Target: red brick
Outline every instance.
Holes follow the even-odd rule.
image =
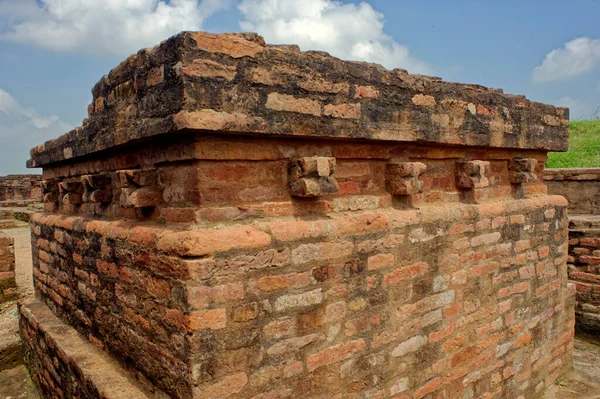
[[[517,338],[514,344],[515,349],[517,349],[524,345],[528,344],[531,340],[532,338],[531,334],[523,334],[518,337]]]
[[[496,242],[500,240],[501,236],[502,235],[498,232],[492,232],[494,233],[490,233],[477,236],[472,238],[470,242],[471,246],[475,246],[488,245]]]
[[[277,111],[296,112],[296,113],[309,114],[315,116],[321,116],[321,105],[318,101],[307,98],[299,98],[289,95],[277,93],[273,92],[268,95],[266,104],[266,108]]]
[[[231,397],[242,390],[248,383],[248,378],[246,373],[241,372],[226,377],[216,383],[206,386],[199,387],[194,390],[194,399],[219,399],[229,397]]]
[[[192,286],[187,288],[187,299],[190,306],[195,309],[202,309],[213,303],[220,303],[243,298],[244,294],[243,285],[242,283],[232,283],[218,286]]]
[[[268,246],[271,242],[271,236],[250,226],[240,226],[221,229],[174,232],[162,235],[157,244],[157,248],[162,251],[180,256],[203,256],[215,252],[222,252],[230,250],[234,248],[247,249],[258,248]]]
[[[306,361],[308,370],[311,372],[321,367],[325,366],[350,358],[355,353],[364,350],[367,345],[363,339],[352,341],[334,346],[312,355],[308,356]]]
[[[254,292],[270,292],[292,287],[304,287],[308,285],[313,281],[312,277],[312,273],[308,272],[303,273],[293,273],[284,275],[266,276],[254,282],[249,283],[249,288]]]
[[[360,118],[361,112],[361,107],[360,102],[356,104],[336,104],[338,105],[330,104],[326,105],[324,110],[323,115],[338,118],[356,119]]]
[[[429,265],[425,262],[419,262],[406,266],[399,267],[384,276],[384,284],[387,285],[396,284],[404,280],[414,278],[420,277],[426,274],[429,269]]]
[[[437,377],[436,377],[425,384],[419,388],[414,392],[413,397],[416,399],[420,399],[429,394],[438,390],[441,386],[442,382],[441,378]]]
[[[217,330],[225,328],[227,324],[226,309],[210,309],[212,310],[207,310],[192,312],[187,318],[187,327],[191,330],[197,330],[206,329]]]
[[[455,327],[454,323],[450,323],[438,331],[431,332],[429,335],[429,342],[432,343],[436,342],[440,340],[444,339],[453,333]]]
[[[395,258],[393,254],[385,253],[387,254],[379,254],[368,257],[368,270],[377,270],[383,268],[389,267],[393,265],[395,261]]]
[[[527,292],[529,288],[529,283],[527,282],[522,282],[500,289],[499,292],[499,297],[502,298],[516,294],[521,293]]]

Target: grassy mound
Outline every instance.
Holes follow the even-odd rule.
[[[570,133],[569,144],[569,151],[564,153],[549,153],[546,168],[590,167],[600,167],[600,120],[582,120],[580,121],[571,121],[569,128]]]

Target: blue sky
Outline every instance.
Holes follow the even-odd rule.
[[[416,0],[412,1],[372,0],[364,1],[296,0],[0,0],[0,175],[27,172],[24,166],[30,148],[81,124],[91,98],[91,88],[97,80],[128,55],[143,47],[148,47],[181,30],[204,30],[213,32],[256,31],[271,43],[297,43],[304,50],[315,49],[328,51],[341,58],[358,59],[382,63],[388,68],[399,67],[413,72],[431,74],[449,80],[501,88],[510,93],[523,94],[532,100],[570,107],[572,119],[589,117],[600,104],[600,2],[593,0],[519,0],[488,1],[480,0]]]

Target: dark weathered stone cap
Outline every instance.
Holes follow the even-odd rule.
[[[500,90],[474,85],[445,82],[438,78],[409,74],[400,68],[390,71],[377,64],[343,61],[322,52],[301,52],[297,46],[269,46],[256,34],[213,34],[201,32],[183,32],[165,41],[155,48],[142,50],[126,59],[93,87],[93,103],[88,106],[89,116],[82,126],[32,149],[28,167],[38,167],[132,143],[154,136],[173,134],[180,131],[216,132],[226,134],[250,134],[436,143],[466,146],[566,151],[568,136],[568,109],[528,101],[525,97],[505,94]]]

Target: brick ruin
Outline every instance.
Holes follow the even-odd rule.
[[[600,334],[600,201],[598,197],[600,193],[600,168],[568,168],[564,169],[549,169],[545,171],[544,177],[551,193],[560,193],[569,200],[569,247],[568,270],[569,279],[575,283],[576,289],[576,324],[579,329],[596,334]]]
[[[0,176],[0,206],[23,206],[30,202],[40,202],[41,198],[41,189],[40,184],[42,179],[42,175],[8,175],[6,176]]]
[[[17,298],[17,291],[15,269],[15,263],[14,240],[12,237],[8,237],[0,231],[0,304]]]
[[[572,367],[574,287],[567,283],[567,202],[563,197],[548,195],[542,176],[547,152],[567,150],[568,111],[475,85],[457,84],[365,63],[341,61],[321,52],[301,52],[296,46],[267,46],[258,35],[185,32],[128,58],[97,83],[83,126],[33,149],[28,166],[44,168],[42,187],[45,211],[31,216],[36,298],[20,304],[20,321],[32,378],[47,397],[302,398],[394,397],[399,398],[536,398],[551,395],[558,377]]]

